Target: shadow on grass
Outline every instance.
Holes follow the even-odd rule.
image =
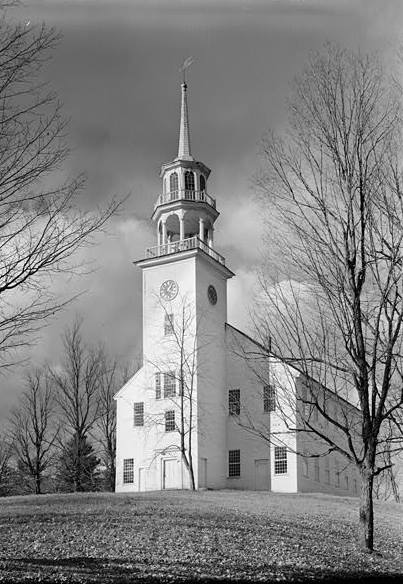
[[[78,557],[52,559],[48,558],[24,558],[12,560],[0,559],[0,583],[16,582],[22,584],[40,582],[44,584],[57,583],[82,584],[98,582],[114,584],[140,582],[144,584],[156,584],[178,582],[197,582],[201,584],[213,583],[254,582],[266,582],[270,584],[277,582],[291,582],[295,584],[340,582],[344,584],[373,584],[380,581],[384,584],[402,583],[402,575],[377,572],[372,574],[359,572],[339,572],[327,570],[315,570],[303,571],[289,567],[268,566],[267,573],[260,569],[255,574],[252,568],[248,571],[243,570],[237,577],[233,569],[230,577],[217,573],[210,576],[201,574],[186,564],[167,565],[164,570],[159,566],[154,570],[159,572],[154,575],[152,567],[145,563],[137,563],[127,560]]]

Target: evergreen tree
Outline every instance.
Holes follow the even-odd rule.
[[[100,461],[95,454],[92,446],[86,436],[80,438],[75,434],[66,444],[59,462],[58,477],[59,489],[67,491],[90,491],[95,490],[97,480],[97,467]]]

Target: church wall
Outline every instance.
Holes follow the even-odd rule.
[[[297,443],[297,437],[295,432],[296,422],[296,379],[294,370],[273,357],[270,357],[270,382],[276,387],[276,409],[271,415],[272,420],[271,429],[272,434],[271,439],[272,465],[271,464],[272,480],[272,490],[276,492],[297,492],[298,488]],[[275,469],[275,447],[287,447],[287,473],[283,474],[276,474]]]
[[[163,488],[163,461],[168,459],[177,461],[175,473],[176,477],[175,488],[189,488],[189,482],[188,473],[182,461],[177,447],[179,443],[179,436],[177,432],[165,432],[164,410],[175,408],[174,398],[155,400],[154,373],[152,368],[146,366],[142,371],[142,375],[137,377],[117,398],[117,449],[116,492],[147,490],[158,490]],[[123,459],[134,459],[134,483],[123,484]],[[133,423],[133,408],[134,402],[144,402],[144,426],[135,427]]]
[[[358,496],[360,487],[359,474],[355,464],[351,462],[339,452],[328,453],[330,447],[328,443],[315,434],[299,432],[297,437],[298,463],[298,490],[302,492],[322,492],[335,495]],[[358,415],[354,407],[335,395],[323,389],[317,382],[314,386],[318,392],[318,400],[321,407],[326,402],[325,410],[342,423],[347,420],[354,436],[354,427],[358,422]],[[311,424],[336,443],[348,451],[348,447],[346,438],[342,431],[328,421],[318,413],[317,417],[312,414],[309,419]],[[298,402],[298,426],[302,427],[301,417],[303,405]],[[298,378],[297,383],[298,396],[302,390],[303,380]],[[359,441],[357,435],[354,441],[359,453]],[[320,457],[308,457],[316,454]]]
[[[230,488],[261,489],[262,485],[261,470],[267,460],[268,468],[267,489],[283,492],[295,492],[297,488],[297,463],[295,453],[295,435],[286,424],[292,425],[295,413],[294,403],[288,401],[294,381],[287,368],[263,352],[259,346],[235,329],[227,326],[227,450],[239,449],[241,456],[241,476],[237,478],[227,478],[227,484]],[[272,412],[264,412],[263,388],[271,382],[278,388],[288,387],[287,401],[279,394],[278,399],[282,409]],[[279,475],[275,473],[275,446],[287,446],[287,473]],[[240,389],[241,403],[240,416],[228,415],[228,393],[229,389]]]
[[[231,334],[227,334],[227,370],[226,399],[225,407],[226,411],[226,459],[225,464],[227,480],[227,487],[233,489],[271,490],[270,454],[270,444],[245,430],[240,424],[244,421],[244,416],[250,416],[257,428],[264,427],[268,436],[270,432],[270,414],[263,412],[262,382],[248,366],[244,356],[240,352],[237,345],[231,337]],[[229,450],[240,450],[240,477],[229,477]],[[229,409],[229,390],[240,389],[240,405],[241,411],[240,415],[231,415]]]
[[[207,482],[201,478],[200,487],[217,488],[224,488],[226,479],[225,424],[226,417],[225,404],[226,371],[225,352],[225,324],[227,308],[226,301],[226,280],[219,267],[211,259],[199,253],[196,264],[196,300],[198,324],[198,419],[198,447],[199,465],[207,467]],[[207,291],[209,285],[213,285],[217,292],[217,305],[211,305],[208,299]]]

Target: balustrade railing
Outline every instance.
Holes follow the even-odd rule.
[[[204,191],[198,191],[186,189],[181,190],[176,190],[166,193],[159,195],[157,202],[154,207],[156,207],[163,204],[180,200],[186,200],[198,202],[204,202],[208,204],[215,209],[216,207],[216,201]]]
[[[207,254],[220,263],[225,265],[225,258],[222,256],[197,236],[193,236],[193,237],[173,242],[171,242],[158,246],[151,247],[146,250],[146,259],[163,256],[189,250],[198,248],[203,250]]]

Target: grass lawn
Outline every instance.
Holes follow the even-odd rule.
[[[382,581],[403,581],[403,506],[394,503],[376,504],[376,553],[371,555],[360,552],[356,543],[357,499],[317,495],[295,495],[237,491],[208,491],[196,493],[171,491],[124,495],[98,493],[12,497],[0,499],[0,582],[129,582],[133,581],[166,582],[181,580],[321,581],[347,579],[352,582],[383,577]]]

